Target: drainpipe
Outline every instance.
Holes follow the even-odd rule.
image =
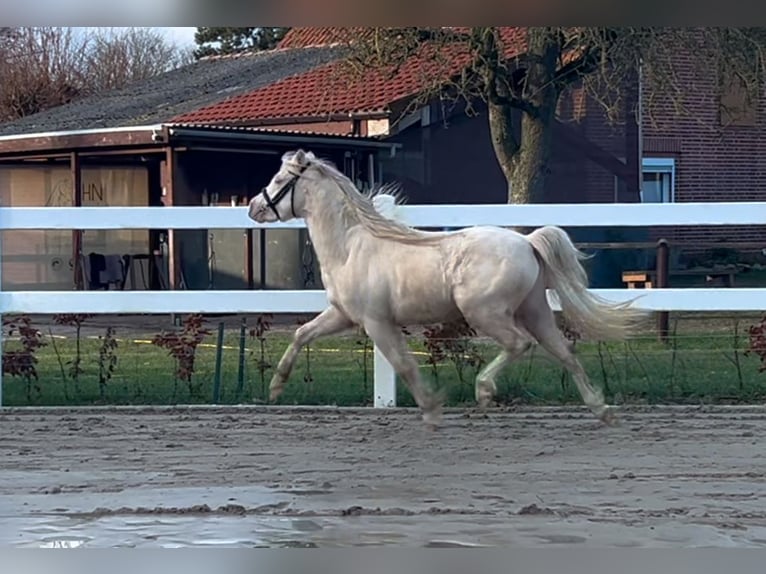
[[[639,203],[641,198],[641,194],[643,187],[643,59],[639,58],[638,75],[637,121],[638,153],[638,161],[639,171],[638,175],[639,179]]]

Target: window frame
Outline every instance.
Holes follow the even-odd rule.
[[[675,158],[671,157],[644,157],[642,160],[642,189],[643,187],[643,174],[649,173],[666,174],[670,175],[670,191],[668,201],[662,201],[657,203],[675,203],[676,199],[676,165]],[[642,197],[642,204],[644,202]]]

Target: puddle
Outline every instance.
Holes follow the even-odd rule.
[[[44,548],[77,548],[86,544],[91,538],[63,537],[53,537],[49,539],[44,539],[34,546]]]
[[[178,515],[147,518],[114,514],[86,519],[75,517],[44,515],[31,515],[0,518],[0,546],[35,548],[155,547],[166,548],[199,547],[243,548],[252,547],[328,547],[385,546],[446,548],[499,546],[644,547],[677,547],[681,539],[682,545],[727,547],[764,546],[764,527],[726,533],[717,528],[666,521],[656,526],[558,520],[540,517],[440,516],[316,516],[309,519],[282,516]]]

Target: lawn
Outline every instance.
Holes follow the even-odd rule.
[[[609,403],[757,401],[766,396],[766,373],[759,372],[760,359],[743,354],[748,344],[747,328],[758,318],[727,317],[703,320],[698,317],[671,322],[676,333],[669,343],[659,343],[651,332],[624,343],[577,342],[577,353],[594,383],[604,387]],[[36,351],[38,379],[29,383],[22,377],[5,375],[3,404],[7,405],[160,404],[210,403],[213,398],[216,361],[216,319],[210,318],[206,326],[212,332],[204,337],[196,351],[193,373],[189,381],[175,377],[176,361],[166,350],[151,343],[154,333],[138,334],[117,330],[114,334],[117,345],[111,354],[103,345],[103,329],[84,330],[80,342],[79,374],[71,372],[77,345],[74,329],[59,332],[53,337],[40,327],[45,345]],[[372,396],[372,348],[367,339],[353,334],[323,339],[303,351],[279,404],[332,404],[354,406],[370,404]],[[244,367],[239,391],[239,329],[230,321],[221,348],[220,403],[264,403],[272,370],[290,340],[291,329],[274,329],[265,334],[262,356],[260,341],[249,334],[245,337]],[[582,402],[569,376],[539,349],[535,349],[502,373],[498,380],[498,399],[504,403],[555,404]],[[408,337],[427,382],[447,390],[449,405],[472,404],[474,378],[479,366],[494,358],[497,347],[479,339],[465,340],[461,349],[431,362],[421,334]],[[412,399],[402,384],[398,388],[398,404],[413,405]],[[110,378],[98,376],[113,355],[117,360]],[[4,352],[20,349],[19,340],[5,340]]]

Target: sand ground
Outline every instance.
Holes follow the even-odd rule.
[[[367,545],[434,546],[469,545],[512,546],[568,545],[583,546],[766,546],[766,462],[761,438],[766,430],[766,407],[625,407],[620,410],[622,427],[606,429],[580,408],[533,408],[509,410],[448,410],[443,427],[435,433],[424,428],[415,410],[249,407],[58,408],[2,409],[0,415],[0,545],[17,546],[344,546]]]

